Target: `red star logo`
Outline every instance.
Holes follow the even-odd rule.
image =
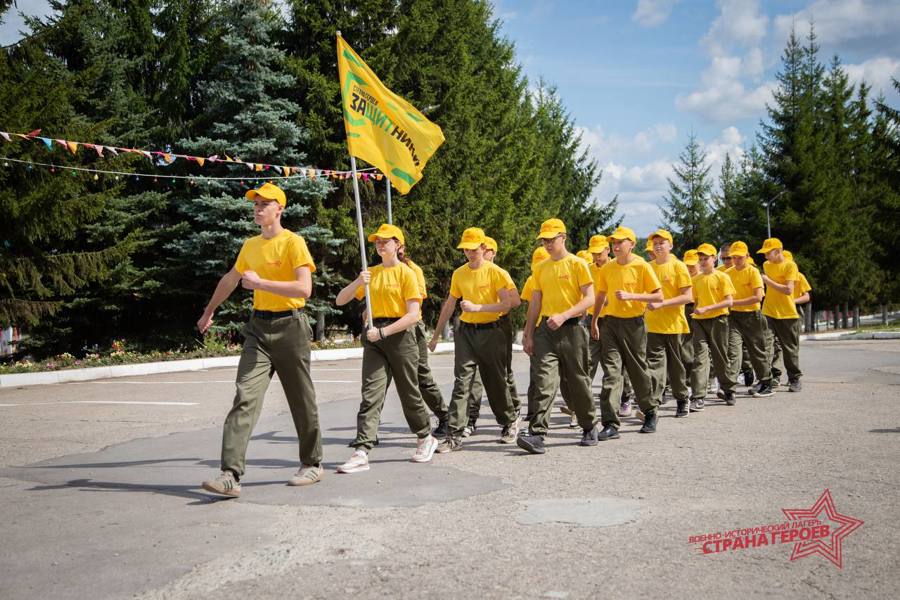
[[[823,510],[831,527],[831,534],[829,538],[796,542],[789,560],[792,561],[813,554],[820,554],[835,564],[838,568],[842,568],[842,540],[862,525],[864,521],[838,513],[829,489],[826,489],[811,509],[781,509],[787,518],[791,520],[818,519],[824,522],[820,517]]]

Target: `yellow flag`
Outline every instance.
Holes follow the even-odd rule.
[[[406,194],[421,178],[426,163],[445,139],[439,126],[431,122],[414,107],[402,98],[390,91],[342,38],[337,35],[337,53],[344,120],[350,154],[366,161],[384,172],[401,194]]]

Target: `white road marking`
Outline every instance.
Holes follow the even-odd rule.
[[[48,402],[24,403],[0,404],[0,407],[33,406],[44,405],[88,404],[117,405],[144,405],[167,406],[191,406],[199,404],[195,402],[178,402],[156,401],[111,401],[87,400],[85,401],[70,401]]]
[[[168,384],[207,384],[211,383],[234,384],[235,379],[227,380],[195,380],[173,381],[127,381],[107,380],[89,381],[60,383],[55,385],[67,385],[71,384],[86,385],[111,385],[120,384],[143,385]],[[359,380],[320,380],[314,379],[312,383],[359,383]],[[278,380],[277,376],[272,380]]]

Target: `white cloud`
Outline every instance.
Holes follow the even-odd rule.
[[[666,22],[671,14],[673,8],[678,0],[639,0],[636,9],[632,16],[632,20],[645,27],[656,27]]]
[[[717,181],[723,164],[725,160],[726,155],[729,155],[736,167],[739,164],[745,153],[744,142],[744,138],[738,129],[732,125],[722,130],[719,137],[707,143],[700,142],[701,147],[706,154],[706,163],[711,166],[709,173],[713,181]]]
[[[665,160],[656,160],[647,163],[629,166],[618,162],[608,162],[603,165],[603,178],[595,193],[597,198],[607,201],[618,194],[619,200],[619,211],[624,217],[624,223],[635,230],[638,235],[645,236],[657,228],[662,219],[659,206],[668,188],[667,177],[672,175],[671,161]]]
[[[720,12],[702,41],[710,56],[710,65],[701,73],[701,86],[688,94],[676,96],[675,105],[679,110],[695,112],[708,119],[718,122],[724,122],[762,116],[766,103],[771,100],[774,82],[763,82],[762,77],[765,70],[764,55],[759,45],[765,37],[768,29],[768,18],[760,12],[758,2],[742,0],[720,0],[718,4]]]
[[[768,17],[760,12],[758,2],[745,0],[719,0],[718,4],[720,12],[703,41],[709,45],[713,54],[718,55],[725,54],[727,50],[737,45],[743,47],[754,46],[760,43],[766,35],[768,26]]]
[[[640,159],[644,159],[658,152],[660,144],[667,144],[673,142],[677,136],[677,129],[675,125],[670,123],[660,123],[652,126],[629,137],[615,133],[607,133],[601,125],[591,128],[578,127],[578,130],[582,137],[582,147],[589,148],[592,156],[601,165],[615,161],[628,163]]]
[[[797,31],[805,37],[810,21],[814,22],[816,35],[820,44],[837,48],[852,48],[883,52],[890,48],[896,51],[900,48],[900,2],[894,0],[816,0],[804,9],[794,14],[776,16],[774,20],[775,34],[780,43],[786,40],[792,28],[796,27]]]
[[[900,80],[900,60],[887,57],[877,57],[861,63],[844,65],[845,70],[852,84],[857,85],[863,80],[873,88],[870,97],[876,97],[882,92],[887,98],[895,94],[891,81],[891,77]]]

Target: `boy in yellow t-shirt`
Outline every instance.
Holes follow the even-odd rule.
[[[583,431],[581,446],[592,446],[597,444],[597,431],[594,423],[595,413],[588,374],[588,334],[578,322],[592,301],[592,281],[587,263],[568,252],[565,246],[566,228],[562,221],[554,218],[543,222],[538,237],[551,257],[537,265],[534,272],[534,290],[530,303],[523,340],[524,351],[532,357],[531,381],[535,389],[535,411],[529,426],[529,435],[518,437],[517,444],[528,453],[541,454],[545,453],[544,438],[549,428],[549,414],[561,375],[565,374],[566,386],[561,390],[568,406],[573,410]],[[536,329],[536,324],[542,316],[541,324]]]
[[[732,303],[735,291],[729,276],[715,269],[716,248],[712,244],[704,243],[697,248],[700,272],[693,280],[694,309],[692,317],[694,321],[693,341],[694,361],[691,376],[692,397],[690,410],[694,412],[703,411],[709,376],[711,355],[715,374],[720,386],[720,396],[730,407],[736,403],[734,391],[736,380],[729,367],[728,356],[728,327],[727,316]]]
[[[312,330],[302,309],[312,292],[312,273],[317,270],[303,238],[281,226],[281,217],[286,204],[286,196],[278,186],[267,183],[244,194],[254,205],[254,220],[261,230],[261,234],[245,241],[234,267],[222,277],[197,324],[201,335],[208,330],[217,307],[229,297],[239,283],[246,289],[253,290],[253,312],[243,331],[245,337],[236,379],[236,392],[232,407],[225,421],[222,444],[221,471],[218,477],[203,482],[201,486],[209,492],[237,498],[241,492],[240,478],[244,475],[247,446],[273,372],[278,374],[292,415],[299,440],[301,466],[288,485],[301,486],[318,482],[323,475],[321,437],[314,387],[310,372],[310,346]]]
[[[608,263],[599,271],[591,335],[602,342],[603,388],[601,395],[601,418],[603,429],[598,435],[598,440],[618,439],[620,423],[614,404],[614,392],[620,388],[623,368],[628,372],[639,405],[644,415],[644,421],[640,433],[655,433],[658,421],[658,401],[654,398],[646,357],[647,334],[644,322],[644,314],[647,302],[661,302],[663,298],[660,282],[647,262],[632,254],[637,238],[631,228],[619,227],[608,237],[617,259]],[[605,304],[603,327],[599,328],[599,319]]]
[[[760,384],[750,392],[757,397],[767,397],[773,394],[771,370],[766,349],[766,322],[761,312],[761,303],[764,292],[762,279],[758,270],[749,264],[749,249],[744,241],[736,241],[730,245],[729,251],[733,266],[724,272],[730,277],[735,290],[735,295],[728,318],[729,328],[729,362],[733,376],[737,377],[744,354],[748,355]]]
[[[801,380],[802,374],[799,361],[799,317],[794,300],[794,290],[800,278],[796,263],[787,259],[783,253],[783,245],[778,238],[768,238],[758,252],[765,255],[766,261],[763,266],[763,281],[766,285],[766,294],[763,304],[762,311],[766,318],[769,332],[769,355],[774,359],[774,344],[776,340],[780,343],[790,392],[798,392],[802,390]]]
[[[509,317],[509,310],[501,314],[499,321],[502,330],[506,339],[507,365],[507,385],[510,397],[517,415],[520,411],[520,403],[512,369],[512,346],[514,339],[514,333],[511,321]],[[481,402],[483,394],[483,384],[476,368],[467,400],[468,410],[468,423],[463,432],[463,438],[470,436],[477,429],[477,421],[480,415]],[[485,236],[485,248],[484,259],[494,264],[499,248],[495,239],[489,236]],[[511,309],[515,308],[522,303],[516,295],[512,299]],[[508,272],[501,269],[511,281]]]
[[[490,406],[498,423],[502,426],[501,443],[513,443],[518,433],[520,421],[508,391],[507,374],[506,336],[500,326],[500,317],[518,303],[516,287],[507,272],[483,257],[487,247],[483,229],[473,227],[465,230],[457,247],[465,253],[467,263],[456,269],[451,278],[450,290],[439,317],[430,347],[433,352],[438,340],[438,333],[450,319],[459,301],[462,312],[459,326],[454,337],[454,385],[449,407],[449,434],[437,449],[440,454],[460,449],[464,430],[468,423],[468,398],[476,368],[480,373]]]
[[[650,264],[661,285],[663,301],[647,303],[648,312],[645,317],[647,332],[647,365],[651,378],[653,399],[660,405],[667,377],[673,396],[676,400],[676,417],[688,417],[689,390],[688,385],[688,376],[683,355],[683,337],[691,334],[683,306],[692,300],[692,281],[686,265],[671,254],[673,239],[670,232],[661,229],[651,234],[650,240],[653,244],[655,259]]]

